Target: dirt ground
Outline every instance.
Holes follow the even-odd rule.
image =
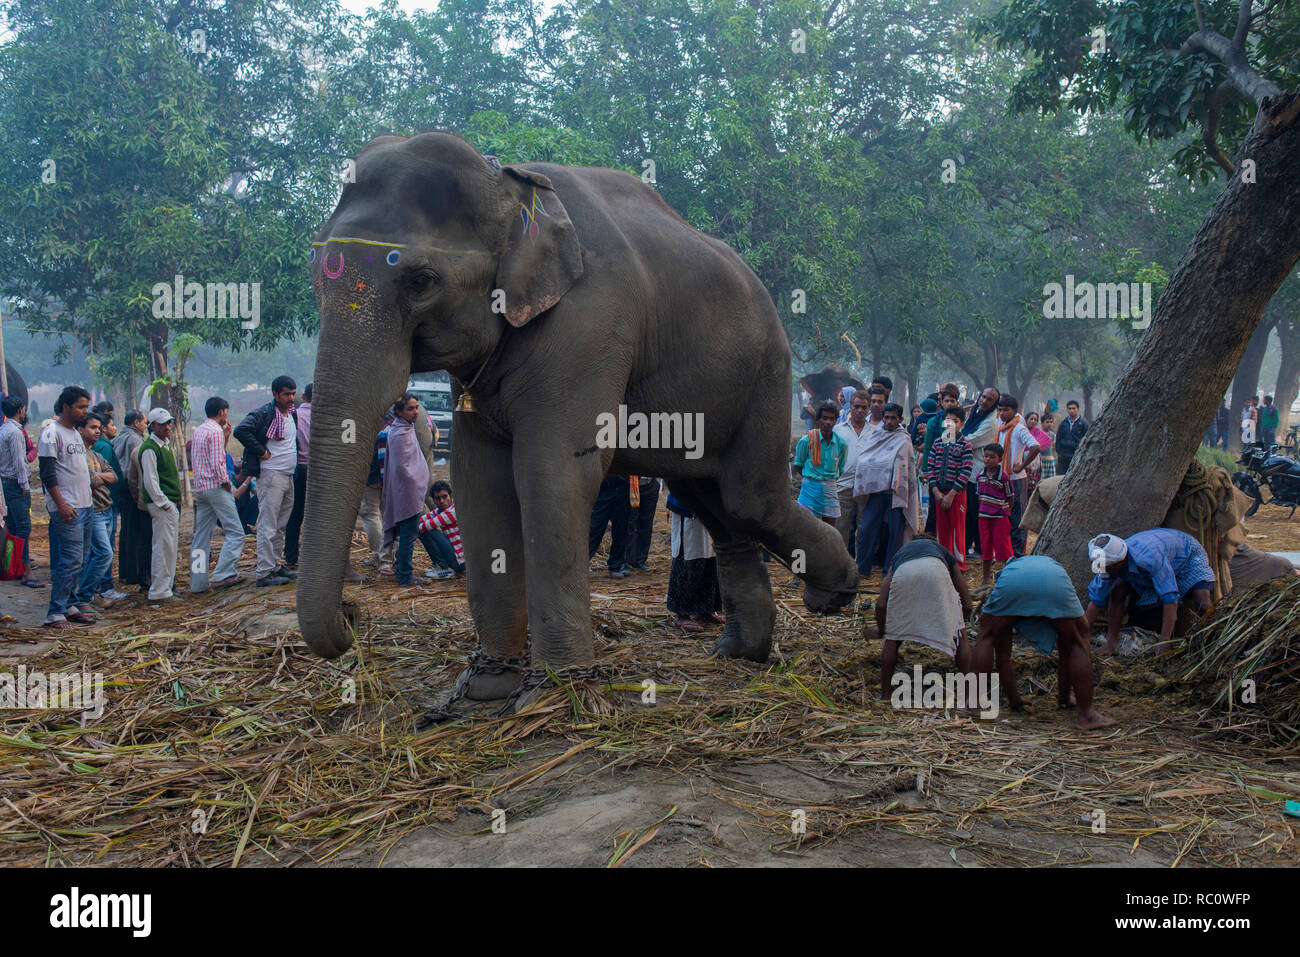
[[[459,719],[416,730],[415,717],[442,703],[474,642],[462,580],[430,583],[411,593],[375,577],[344,591],[364,611],[357,649],[332,663],[311,656],[295,631],[294,588],[238,588],[155,611],[133,600],[93,628],[52,636],[34,628],[0,624],[0,667],[104,673],[106,713],[82,728],[71,711],[0,711],[0,792],[12,803],[0,813],[0,864],[431,866],[511,865],[666,866],[1172,866],[1293,865],[1300,856],[1299,820],[1282,814],[1281,797],[1300,798],[1300,759],[1233,729],[1241,719],[1210,712],[1202,694],[1173,680],[1178,663],[1135,658],[1095,659],[1098,707],[1119,722],[1101,732],[1081,733],[1055,705],[1055,661],[1022,649],[1015,659],[1030,711],[978,721],[951,710],[896,709],[876,699],[879,643],[863,641],[864,613],[811,616],[785,568],[770,565],[778,616],[774,659],[765,665],[709,658],[712,633],[683,635],[663,608],[668,572],[667,521],[661,502],[649,572],[611,582],[599,554],[590,571],[600,673],[592,687],[552,689],[504,717],[481,705]],[[1267,506],[1248,524],[1253,546],[1300,552],[1300,521]],[[49,594],[2,583],[3,611],[29,622]],[[899,667],[951,670],[949,661],[904,647]],[[861,600],[875,597],[877,575],[862,587]],[[44,572],[44,532],[36,533],[37,553]],[[252,569],[251,541],[240,570]],[[183,567],[176,592],[188,597]],[[353,558],[366,554],[358,533]]]

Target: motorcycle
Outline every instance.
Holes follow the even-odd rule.
[[[1253,516],[1261,504],[1272,504],[1291,508],[1288,518],[1293,516],[1296,509],[1300,504],[1300,462],[1279,453],[1279,446],[1275,444],[1266,447],[1258,442],[1244,446],[1238,464],[1243,466],[1244,470],[1235,472],[1232,477],[1233,484],[1251,498],[1253,503],[1245,515]],[[1263,494],[1267,489],[1269,497],[1266,501]]]

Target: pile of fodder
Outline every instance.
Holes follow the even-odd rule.
[[[1218,729],[1266,740],[1280,747],[1293,747],[1300,738],[1300,577],[1292,576],[1259,583],[1224,603],[1209,621],[1192,633],[1179,660],[1181,681],[1194,686],[1198,693],[1211,702],[1200,718]]]

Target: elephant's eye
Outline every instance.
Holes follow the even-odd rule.
[[[402,282],[409,293],[415,295],[422,295],[434,291],[440,284],[440,279],[435,273],[424,270],[420,270],[409,273]]]

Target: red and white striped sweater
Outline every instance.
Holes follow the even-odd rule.
[[[435,528],[444,534],[454,549],[457,561],[464,563],[463,548],[453,503],[449,508],[424,513],[418,522],[419,531],[424,532]]]

